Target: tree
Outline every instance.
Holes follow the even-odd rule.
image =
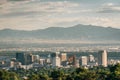
[[[44,74],[45,75],[39,75],[39,79],[42,80],[48,80],[49,79],[48,75]]]
[[[87,69],[80,67],[76,69],[76,73],[79,74],[81,72],[87,72]]]
[[[9,75],[10,80],[18,80],[18,79],[17,75],[13,72],[10,72]]]
[[[51,76],[52,78],[56,78],[63,77],[64,73],[63,71],[59,70],[55,70],[51,72]]]
[[[31,74],[33,75],[29,76],[29,80],[39,80],[39,76],[35,74]]]
[[[0,80],[3,80],[3,73],[4,72],[0,71]]]
[[[74,80],[74,78],[70,75],[69,74],[66,78],[66,80]]]
[[[116,64],[116,65],[110,67],[111,74],[109,75],[110,79],[111,80],[120,80],[120,64]]]

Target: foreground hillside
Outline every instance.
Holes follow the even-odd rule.
[[[62,68],[39,68],[27,70],[27,71],[23,69],[16,69],[18,70],[12,69],[7,71],[5,70],[0,70],[0,80],[23,80],[23,78],[27,78],[24,80],[120,80],[120,64],[115,64],[117,65],[106,67],[108,68],[101,67],[103,66],[99,67],[96,67],[88,69],[86,69],[81,67],[77,68],[64,68],[66,69]]]

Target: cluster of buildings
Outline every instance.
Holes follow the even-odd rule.
[[[43,58],[38,55],[34,55],[27,53],[16,53],[16,58],[11,60],[10,66],[12,67],[21,68],[26,68],[28,69],[34,67],[42,67],[46,66],[59,67],[69,67],[73,66],[74,67],[85,66],[85,67],[89,66],[89,67],[101,65],[105,67],[107,67],[107,54],[106,50],[102,51],[99,51],[98,53],[98,57],[96,60],[95,57],[92,55],[86,56],[82,56],[78,57],[75,55],[67,56],[67,53],[62,53],[58,52],[47,55],[49,56],[45,58]]]
[[[107,56],[107,51],[105,50],[101,51],[99,51],[97,55],[97,57],[96,59],[93,55],[85,56],[81,56],[79,60],[80,65],[83,66],[93,67],[94,66],[100,66],[107,67],[108,63],[106,62],[108,61]]]
[[[109,65],[107,64],[112,64],[113,62],[113,60],[108,60],[107,57],[107,51],[105,50],[101,50],[103,51],[99,51],[97,57],[92,56],[94,55],[84,56],[68,55],[67,53],[63,53],[57,52],[49,54],[47,57],[43,57],[38,55],[34,55],[30,53],[26,53],[22,52],[20,53],[16,53],[16,58],[12,58],[9,63],[9,66],[7,67],[16,69],[18,68],[21,68],[28,69],[36,67],[36,68],[47,67],[61,67],[66,68],[73,67],[77,67],[81,66],[89,68],[90,67],[97,66],[101,66],[106,67]],[[0,62],[0,66],[2,64],[6,64],[4,62]]]

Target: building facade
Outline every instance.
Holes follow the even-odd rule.
[[[101,51],[99,51],[98,54],[98,65],[100,65],[104,67],[107,67],[107,51],[105,50]]]
[[[80,58],[80,62],[79,60],[81,66],[87,66],[87,56],[81,56]]]
[[[32,63],[32,54],[24,53],[25,52],[21,53],[16,53],[16,59],[17,61],[22,63],[22,65],[27,65]]]
[[[66,61],[67,59],[67,54],[65,53],[61,53],[60,56],[61,61]]]
[[[60,67],[61,65],[61,61],[59,55],[61,53],[57,52],[55,53],[53,53],[51,59],[52,57],[52,65],[56,67]]]

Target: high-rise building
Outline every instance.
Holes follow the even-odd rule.
[[[51,64],[51,57],[50,53],[47,57],[46,62],[47,64]]]
[[[26,53],[26,58],[25,56],[26,60],[25,58],[26,62],[26,65],[28,65],[32,63],[32,54]]]
[[[57,53],[53,53],[51,57],[52,59],[52,65],[55,66],[60,67],[61,66],[60,63],[61,65],[60,57],[59,56],[60,52],[55,52]]]
[[[38,62],[39,60],[39,55],[32,55],[32,62]]]
[[[87,56],[81,56],[80,58],[80,62],[79,60],[81,66],[86,66],[87,64]]]
[[[22,63],[22,65],[23,65],[27,64],[25,62],[25,53],[21,52],[23,53],[16,53],[16,60]]]
[[[16,60],[22,63],[22,65],[27,65],[32,63],[32,54],[24,53],[16,53]]]
[[[73,58],[73,66],[76,67],[76,55],[74,55]]]
[[[42,67],[45,63],[45,59],[40,59],[39,62],[40,65],[41,63]]]
[[[67,60],[67,56],[66,53],[61,53],[60,56],[61,61],[66,61]]]
[[[98,54],[98,65],[103,65],[101,66],[107,67],[107,51],[105,50],[101,51],[99,51]]]
[[[76,55],[73,55],[68,58],[69,65],[74,65],[72,66],[76,67]]]
[[[80,59],[76,60],[76,67],[77,67],[81,66],[79,64],[79,60]]]
[[[93,55],[89,55],[88,60],[90,62],[94,62],[95,60]]]

